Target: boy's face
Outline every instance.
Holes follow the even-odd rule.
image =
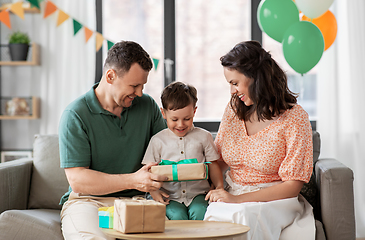
[[[162,116],[163,114],[164,119],[166,119],[168,128],[176,135],[179,137],[181,137],[185,136],[192,126],[193,124],[193,118],[195,114],[196,110],[196,107],[195,107],[191,104],[184,108],[176,110],[168,110],[161,108]]]

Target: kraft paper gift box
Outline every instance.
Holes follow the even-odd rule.
[[[113,222],[114,210],[114,206],[112,207],[102,207],[98,209],[99,223],[99,227],[102,228],[113,228]]]
[[[155,174],[162,175],[168,177],[168,181],[180,181],[199,180],[203,180],[207,179],[208,173],[208,167],[206,163],[190,163],[193,162],[197,162],[196,159],[186,159],[176,162],[166,160],[162,160],[161,165],[151,167],[151,172]]]
[[[143,233],[164,232],[165,228],[165,224],[166,206],[163,204],[153,200],[139,199],[117,199],[114,203],[114,229],[119,231],[123,233]]]

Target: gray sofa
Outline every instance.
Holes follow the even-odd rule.
[[[59,168],[58,135],[36,135],[34,141],[33,158],[17,160],[0,164],[0,240],[50,240],[63,239],[61,232],[59,212],[62,207],[58,205],[60,197],[68,190],[68,184],[63,170]],[[353,171],[334,159],[318,159],[320,148],[320,138],[318,132],[313,132],[314,156],[314,173],[310,182],[303,187],[302,193],[314,207],[317,228],[316,239],[325,240],[350,240],[355,239],[355,226],[353,188]]]

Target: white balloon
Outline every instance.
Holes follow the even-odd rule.
[[[334,1],[335,0],[295,0],[297,7],[303,14],[309,18],[315,18],[319,17],[327,11]]]

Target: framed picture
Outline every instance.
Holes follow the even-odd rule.
[[[31,158],[32,156],[32,151],[2,151],[1,154],[1,163],[18,159],[23,158]]]
[[[1,113],[2,115],[13,116],[27,116],[31,115],[32,99],[33,98],[27,97],[28,98],[12,97],[2,97],[1,100]]]

